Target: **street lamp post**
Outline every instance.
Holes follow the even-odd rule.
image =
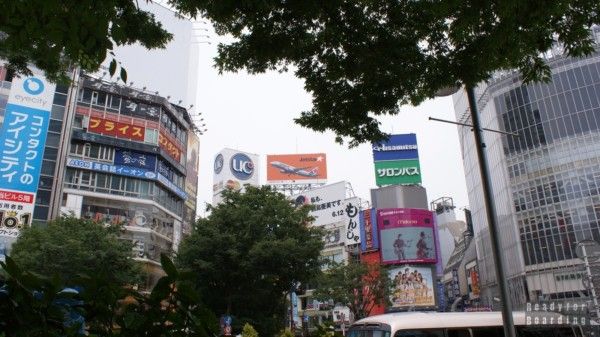
[[[508,337],[516,337],[512,313],[512,304],[509,297],[508,287],[506,280],[504,262],[499,240],[497,222],[497,214],[494,202],[492,201],[491,180],[486,154],[484,150],[484,145],[482,131],[474,89],[472,86],[466,86],[467,93],[472,122],[475,139],[475,144],[481,177],[483,193],[488,225],[490,232],[490,237],[497,281],[500,289],[500,295],[502,303],[502,313],[504,329],[504,335]]]
[[[466,85],[465,89],[467,93],[469,107],[475,139],[475,146],[477,154],[483,192],[485,210],[490,233],[490,238],[497,281],[500,289],[500,296],[502,303],[502,313],[504,332],[504,336],[511,337],[516,337],[512,312],[512,305],[509,296],[508,288],[506,280],[504,263],[499,240],[497,222],[497,212],[492,198],[491,183],[491,179],[486,154],[484,150],[483,131],[480,121],[474,89],[472,85]],[[450,95],[458,91],[459,87],[450,87],[439,90],[436,96],[445,96]]]

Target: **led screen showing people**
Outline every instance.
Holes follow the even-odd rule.
[[[432,213],[426,210],[416,209],[380,209],[377,214],[378,218],[377,222],[380,227],[381,253],[381,259],[383,263],[393,264],[404,263],[435,263],[437,260],[436,255],[435,242]]]

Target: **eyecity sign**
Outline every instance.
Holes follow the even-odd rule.
[[[40,72],[31,77],[13,78],[0,133],[0,202],[0,243],[5,243],[5,237],[14,238],[18,236],[20,229],[31,224],[44,152],[51,109],[55,91],[55,85],[47,81]]]

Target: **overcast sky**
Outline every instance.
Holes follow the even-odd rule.
[[[195,44],[196,71],[182,60],[172,60],[182,53],[178,50],[188,41],[181,26],[170,26],[163,20],[168,29],[175,34],[175,40],[163,51],[147,51],[139,47],[120,48],[117,55],[125,64],[136,87],[146,86],[151,90],[160,90],[162,95],[173,95],[172,101],[178,103],[176,94],[171,94],[172,89],[179,87],[185,71],[192,77],[197,70],[197,88],[196,99],[190,91],[182,106],[193,104],[192,115],[202,114],[208,130],[200,137],[199,198],[199,214],[203,215],[204,203],[212,201],[213,160],[216,154],[225,147],[261,155],[260,169],[262,184],[266,179],[266,154],[312,153],[323,152],[327,154],[328,182],[332,183],[344,180],[350,182],[357,197],[370,200],[370,189],[376,188],[371,146],[366,144],[350,149],[345,145],[335,144],[335,136],[332,132],[318,133],[298,126],[292,120],[311,107],[311,97],[303,88],[303,82],[292,74],[272,72],[260,75],[249,75],[245,73],[228,73],[219,75],[213,64],[218,42],[224,40],[215,35],[209,25],[200,25],[208,30],[201,32],[207,36],[194,39],[203,43]],[[380,118],[382,130],[389,133],[416,133],[420,158],[423,184],[426,188],[429,201],[445,196],[453,198],[456,206],[460,208],[468,205],[465,182],[457,130],[455,125],[429,121],[427,117],[455,120],[451,97],[427,101],[417,107],[403,106],[398,116]],[[173,20],[171,15],[165,15],[164,20]],[[165,57],[170,61],[165,64]]]
[[[303,90],[303,81],[289,73],[281,74],[274,72],[261,75],[250,75],[243,73],[219,75],[212,65],[212,59],[216,53],[215,43],[201,45],[201,55],[198,99],[194,104],[204,116],[208,130],[201,138],[200,161],[200,182],[199,195],[201,203],[212,199],[212,164],[214,156],[221,148],[228,147],[261,155],[261,182],[266,180],[266,154],[310,153],[323,152],[327,155],[329,183],[345,180],[350,182],[356,195],[370,200],[370,189],[376,187],[371,148],[369,143],[350,149],[345,145],[336,144],[333,132],[319,133],[298,126],[292,120],[302,112],[311,108],[311,96]],[[398,116],[381,118],[381,128],[388,133],[417,133],[423,183],[426,188],[429,201],[444,196],[451,196],[459,208],[468,204],[457,130],[456,126],[427,120],[429,116],[444,119],[455,120],[450,97],[427,101],[417,107],[407,106],[402,108]]]

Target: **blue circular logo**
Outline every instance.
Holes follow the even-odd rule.
[[[26,78],[23,84],[23,88],[25,92],[31,95],[37,95],[41,94],[44,90],[44,86],[43,82],[39,79],[34,77]]]
[[[251,159],[245,154],[241,153],[236,153],[231,159],[230,164],[230,168],[233,175],[240,180],[247,180],[251,178],[254,172],[254,165]]]
[[[214,170],[215,174],[219,174],[221,172],[224,165],[224,159],[222,154],[218,154],[214,162]]]

